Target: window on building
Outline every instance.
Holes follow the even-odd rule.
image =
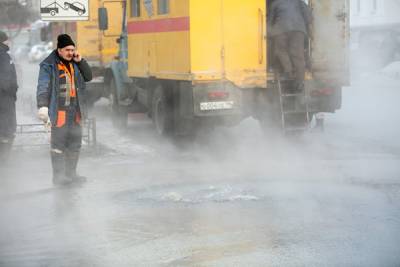
[[[131,17],[140,17],[140,0],[131,0]]]
[[[372,3],[372,13],[377,13],[378,3],[377,5],[377,0],[373,0]]]
[[[160,15],[164,14],[168,14],[169,12],[169,0],[158,0],[158,14]]]
[[[355,16],[356,15],[360,15],[361,11],[361,0],[356,0],[354,1],[355,3],[355,8],[353,8]]]

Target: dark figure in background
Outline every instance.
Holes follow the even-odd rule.
[[[53,170],[53,184],[60,185],[68,184],[72,182],[85,182],[86,178],[77,174],[76,170],[81,146],[82,136],[82,129],[81,124],[84,117],[85,110],[82,101],[85,88],[85,82],[92,80],[92,73],[88,64],[75,49],[75,45],[70,36],[66,34],[62,34],[58,36],[57,49],[52,52],[44,61],[40,63],[40,69],[37,90],[37,105],[39,109],[38,116],[45,124],[51,126],[51,158]]]
[[[305,41],[310,31],[312,20],[312,16],[311,11],[306,3],[301,0],[274,0],[270,3],[268,16],[269,34],[273,38],[274,50],[274,55],[279,61],[283,72],[281,76],[286,78],[295,80],[294,89],[302,90],[303,88],[306,64],[305,59]]]
[[[15,66],[9,54],[8,55],[9,47],[4,43],[9,39],[5,32],[0,31],[0,162],[0,166],[3,161],[7,159],[15,136],[16,126],[16,106],[15,108],[16,96],[18,87]]]

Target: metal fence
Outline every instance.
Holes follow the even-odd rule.
[[[14,143],[14,147],[31,147],[50,146],[50,139],[51,129],[45,127],[44,124],[17,124],[16,137]],[[82,129],[82,144],[87,147],[94,148],[97,146],[96,129],[96,118],[89,118],[84,121]]]

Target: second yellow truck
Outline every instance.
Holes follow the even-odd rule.
[[[89,63],[94,73],[95,79],[87,85],[88,90],[87,101],[91,104],[102,96],[108,97],[109,93],[104,86],[104,78],[108,79],[111,75],[111,63],[115,61],[118,54],[119,48],[118,44],[116,40],[120,35],[122,27],[122,19],[123,11],[120,1],[94,0],[89,0],[90,17],[88,21],[58,22],[52,22],[50,25],[53,38],[53,42],[55,45],[58,34],[67,33],[76,41],[77,48]],[[101,6],[107,8],[112,15],[112,19],[107,31],[103,32],[99,31],[98,18],[98,10]]]

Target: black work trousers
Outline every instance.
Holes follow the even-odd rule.
[[[284,72],[290,75],[290,77],[300,82],[304,81],[305,71],[306,67],[305,56],[305,39],[306,35],[302,32],[298,31],[294,31],[278,35],[273,37],[275,54]]]
[[[67,123],[61,127],[52,127],[51,136],[51,147],[52,151],[58,151],[58,153],[62,153],[67,151],[74,152],[79,152],[81,147],[82,137],[82,128],[80,124],[73,122],[75,123]]]
[[[0,138],[3,139],[10,139],[10,140],[14,139],[14,137],[16,129],[16,109],[15,102],[16,100],[14,96],[11,96],[7,94],[0,90]]]

